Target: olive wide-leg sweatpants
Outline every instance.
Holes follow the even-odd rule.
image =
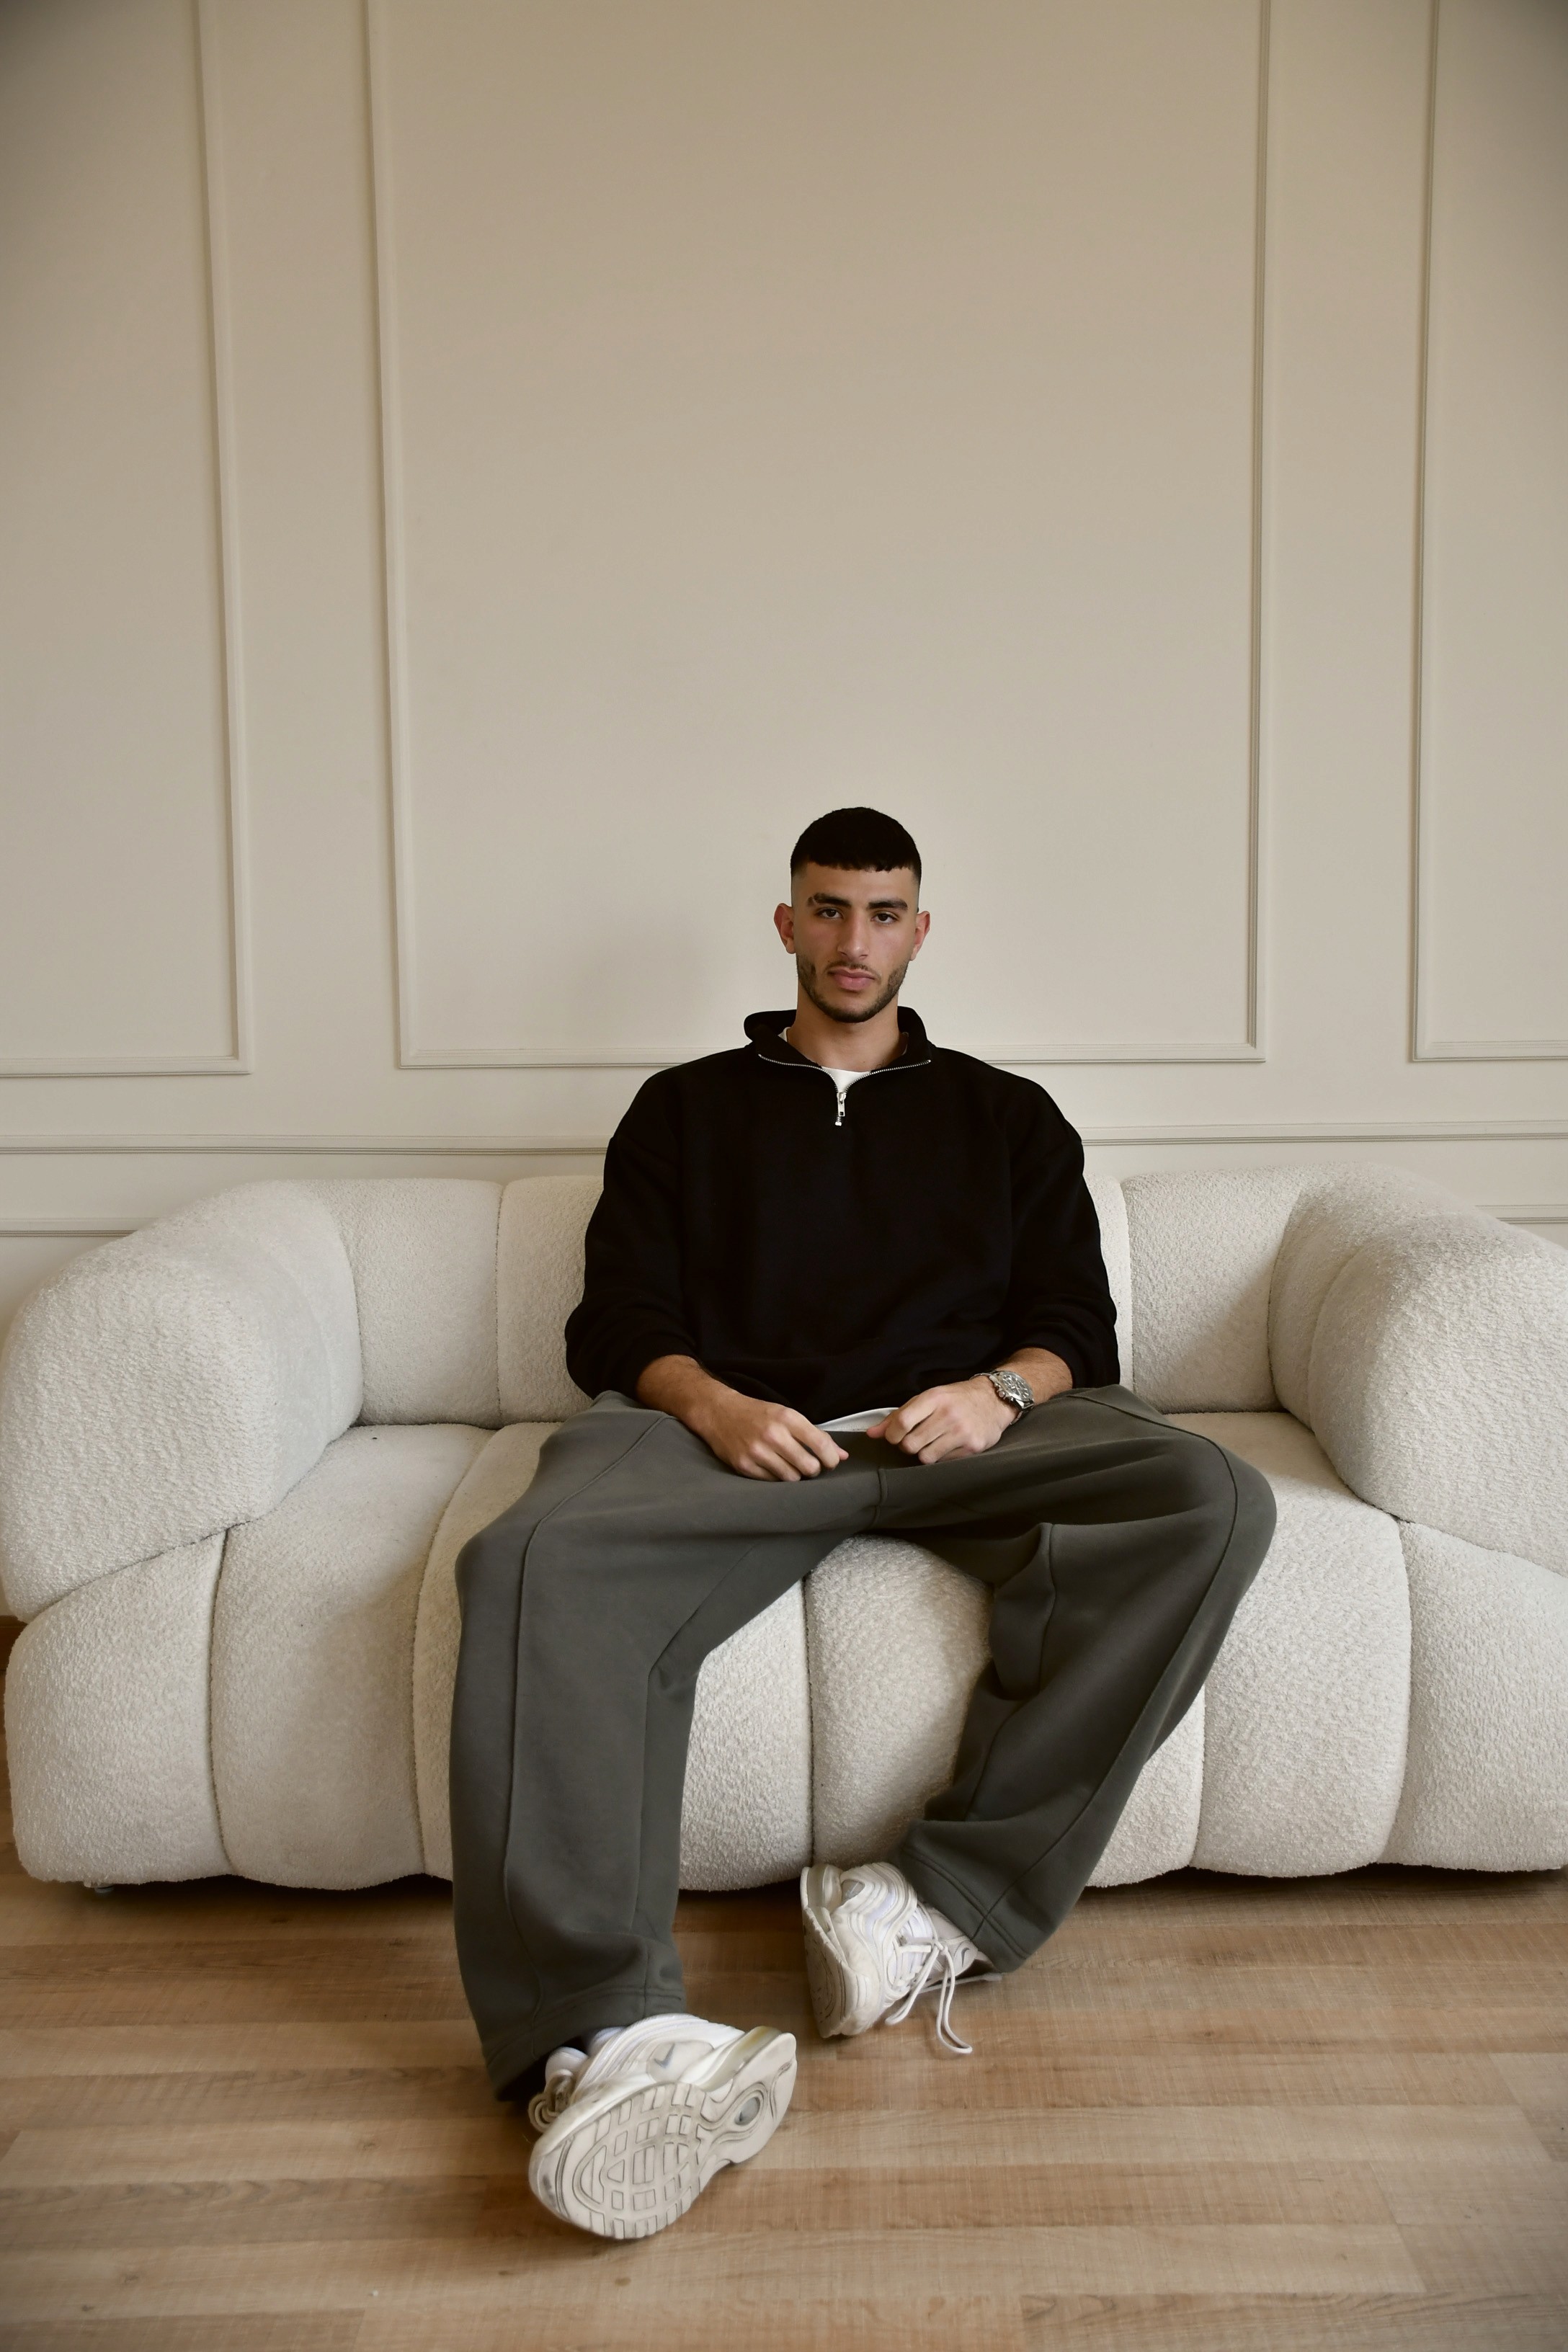
[[[1144,1763],[1194,1701],[1274,1530],[1273,1496],[1262,1476],[1208,1439],[1173,1427],[1124,1388],[1074,1391],[1019,1419],[989,1453],[922,1466],[879,1440],[848,1436],[847,1462],[800,1483],[755,1482],[730,1471],[679,1421],[609,1392],[547,1440],[531,1488],[458,1556],[462,1631],[450,1747],[455,1926],[462,1977],[498,2095],[513,2095],[549,2049],[602,2027],[684,2010],[681,1968],[672,1937],[686,1756],[696,1679],[705,1656],[816,1566],[845,1536],[876,1530],[912,1537],[994,1588],[990,1663],[972,1696],[952,1786],[931,1801],[893,1857],[921,1896],[948,1915],[1004,1972],[1016,1967],[1059,1925],[1088,1881]]]

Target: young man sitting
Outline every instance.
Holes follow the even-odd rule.
[[[927,933],[917,848],[902,826],[874,810],[840,809],[802,835],[775,926],[797,969],[795,1008],[747,1020],[748,1045],[658,1073],[642,1087],[614,1137],[587,1241],[584,1296],[565,1328],[570,1372],[595,1403],[547,1441],[531,1486],[460,1556],[463,1627],[451,1745],[455,1919],[461,1969],[498,2095],[534,2095],[531,2184],[553,2213],[606,2237],[643,2237],[678,2219],[721,2167],[755,2155],[782,2119],[795,2079],[794,2037],[689,2016],[673,1934],[687,1741],[702,1660],[851,1535],[874,1529],[910,1536],[992,1586],[991,1662],[972,1696],[952,1779],[889,1858],[803,1874],[804,1938],[812,2003],[823,2034],[860,2034],[935,1989],[938,2032],[955,2049],[951,2002],[966,1978],[1017,1969],[1060,1924],[1089,1879],[1143,1765],[1193,1703],[1273,1532],[1273,1497],[1259,1474],[1121,1388],[1113,1315],[1078,1136],[1037,1085],[931,1043],[899,992]]]

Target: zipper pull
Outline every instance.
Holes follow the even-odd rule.
[[[837,1114],[835,1124],[836,1128],[842,1128],[845,1123],[845,1114],[847,1096],[847,1089],[838,1086]]]

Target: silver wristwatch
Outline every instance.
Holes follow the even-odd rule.
[[[1015,1408],[1020,1416],[1034,1408],[1036,1401],[1030,1385],[1018,1372],[1006,1369],[993,1369],[983,1375],[990,1383],[1002,1402]]]

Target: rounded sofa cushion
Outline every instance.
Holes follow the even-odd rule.
[[[210,1629],[224,1540],[216,1536],[116,1570],[65,1595],[24,1631],[12,1651],[6,1675],[5,1706],[16,1850],[23,1868],[40,1879],[130,1885],[224,1874],[230,1867],[219,1828],[210,1759],[209,1691]]]
[[[1404,1780],[1410,1682],[1409,1601],[1397,1527],[1348,1492],[1310,1433],[1285,1413],[1175,1415],[1182,1425],[1209,1435],[1264,1472],[1274,1491],[1279,1518],[1269,1551],[1238,1609],[1206,1684],[1203,1801],[1194,1860],[1199,1867],[1263,1875],[1304,1875],[1353,1869],[1380,1858],[1392,1828]]]
[[[1553,1870],[1568,1859],[1568,1576],[1422,1526],[1407,1524],[1400,1529],[1409,1580],[1414,1647],[1409,1752],[1403,1799],[1384,1859],[1453,1869]]]
[[[8,1606],[26,1618],[96,1575],[191,1544],[272,1508],[360,1410],[360,1352],[353,1280],[337,1223],[303,1185],[281,1182],[236,1187],[75,1259],[27,1300],[15,1320],[0,1367],[0,1546]]]
[[[500,1421],[497,1347],[497,1238],[501,1187],[482,1179],[378,1177],[312,1181],[306,1189],[328,1208],[339,1224],[353,1271],[363,1370],[363,1420],[368,1423],[463,1423],[494,1429]]]
[[[1165,1172],[1130,1176],[1122,1183],[1128,1225],[1131,1301],[1131,1359],[1139,1394],[1168,1412],[1270,1410],[1276,1403],[1268,1346],[1269,1289],[1275,1256],[1306,1172],[1299,1167]]]
[[[680,1885],[689,1890],[719,1891],[752,1886],[795,1876],[812,1858],[811,1773],[812,1713],[802,1587],[795,1585],[709,1655],[699,1673],[684,1790],[680,1848]]]
[[[1422,1216],[1449,1213],[1463,1205],[1441,1187],[1398,1168],[1378,1164],[1328,1164],[1308,1172],[1282,1235],[1270,1282],[1268,1343],[1274,1383],[1280,1403],[1300,1420],[1312,1426],[1309,1389],[1312,1346],[1322,1305],[1341,1273],[1362,1246],[1378,1232]]]
[[[432,1542],[449,1498],[486,1441],[481,1430],[436,1423],[416,1428],[355,1428],[330,1447],[316,1468],[267,1518],[233,1530],[226,1542],[212,1624],[212,1758],[224,1843],[236,1871],[273,1884],[335,1887],[366,1886],[424,1868],[416,1793],[411,1688],[416,1606]]]
[[[1568,1252],[1473,1211],[1417,1217],[1373,1235],[1337,1275],[1317,1318],[1309,1381],[1311,1424],[1346,1480],[1373,1505],[1411,1521],[1558,1569],[1568,1570],[1568,1456],[1563,1400],[1568,1396]]]

